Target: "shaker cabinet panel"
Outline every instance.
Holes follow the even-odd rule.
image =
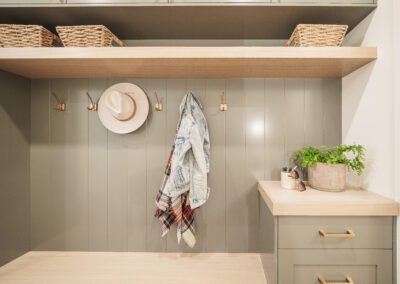
[[[305,250],[300,250],[280,249],[278,259],[278,278],[279,284],[309,284],[332,283],[379,284],[393,284],[392,273],[392,250],[361,250],[357,249],[351,250],[333,249],[321,250],[317,249]]]
[[[377,2],[374,0],[280,0],[276,2],[283,3],[305,3],[310,4],[308,3],[323,4],[373,4]]]
[[[315,217],[291,217],[279,217],[279,248],[319,248],[323,249],[332,248],[363,248],[368,249],[372,248],[385,249],[392,249],[393,229],[392,231],[393,221],[392,217]]]
[[[0,3],[0,7],[1,5],[10,4],[19,4],[23,5],[40,4],[62,4],[66,3],[66,0],[1,0]]]
[[[170,0],[171,3],[269,3],[272,1],[270,0]]]
[[[148,3],[168,3],[168,0],[65,0],[70,4],[129,4]]]

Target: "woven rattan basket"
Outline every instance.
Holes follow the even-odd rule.
[[[341,46],[345,35],[347,31],[348,27],[347,25],[324,25],[320,24],[316,25],[312,24],[300,24],[296,26],[296,27],[287,43],[288,46],[309,47]]]
[[[43,27],[38,25],[20,25],[0,24],[0,47],[51,47],[56,42],[60,42],[59,38],[55,35]]]
[[[118,38],[106,27],[102,25],[82,25],[78,26],[61,26],[55,27],[60,37],[62,42],[65,47],[108,47],[113,46],[113,42],[120,46],[125,46],[125,43]]]

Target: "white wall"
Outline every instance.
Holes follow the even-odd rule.
[[[395,78],[394,71],[395,67],[394,60],[394,5],[398,4],[398,0],[380,0],[378,9],[366,19],[354,30],[349,34],[345,44],[349,45],[378,46],[378,60],[347,76],[343,79],[342,90],[342,138],[344,143],[362,143],[367,149],[367,170],[361,178],[352,178],[350,182],[389,197],[395,198],[394,173],[394,110]]]
[[[395,39],[394,45],[395,55],[394,59],[395,65],[394,75],[395,79],[395,94],[394,98],[395,120],[395,180],[396,196],[396,200],[400,201],[400,1],[396,0],[394,8],[395,14],[395,22],[394,41]]]
[[[394,142],[395,146],[395,156],[394,154],[395,164],[394,168],[395,172],[395,179],[394,183],[396,196],[396,200],[400,202],[400,1],[394,0],[394,28],[394,60],[395,64],[394,73],[395,82],[394,103],[394,108],[395,124],[394,126],[395,138]],[[400,283],[400,244],[399,246],[400,238],[400,221],[398,217],[397,226],[397,268],[397,283]]]
[[[400,202],[400,0],[379,0],[377,10],[366,19],[354,30],[348,35],[345,45],[378,46],[378,60],[371,64],[343,78],[342,91],[342,138],[344,143],[361,143],[367,148],[367,170],[362,177],[351,177],[351,182],[357,186],[361,186],[369,190],[391,198],[395,198]],[[400,250],[397,249],[397,271],[400,271]],[[400,283],[399,276],[396,283]],[[396,243],[400,241],[399,236]],[[400,221],[397,226],[400,228]],[[397,234],[400,236],[400,229]]]

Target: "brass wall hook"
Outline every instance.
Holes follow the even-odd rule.
[[[160,100],[159,99],[157,92],[155,92],[156,99],[155,108],[156,111],[161,111],[163,110],[163,106]]]
[[[228,107],[225,100],[225,92],[222,92],[221,99],[220,107],[220,111],[227,111]]]
[[[52,91],[52,96],[56,99],[57,103],[56,107],[53,109],[60,111],[65,111],[66,109],[66,104],[60,101],[60,100],[57,95],[53,92]]]
[[[91,97],[89,92],[86,92],[86,94],[88,98],[90,101],[90,103],[88,107],[87,105],[87,109],[93,111],[97,111],[98,107],[98,104],[93,102],[92,98]]]

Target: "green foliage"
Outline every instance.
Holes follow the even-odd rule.
[[[296,151],[292,158],[295,163],[302,168],[307,168],[312,166],[317,163],[332,164],[345,164],[349,170],[356,172],[359,176],[365,168],[365,163],[364,165],[365,158],[364,147],[358,144],[354,145],[340,145],[336,147],[332,148],[323,147],[319,148],[309,147],[305,147]]]

